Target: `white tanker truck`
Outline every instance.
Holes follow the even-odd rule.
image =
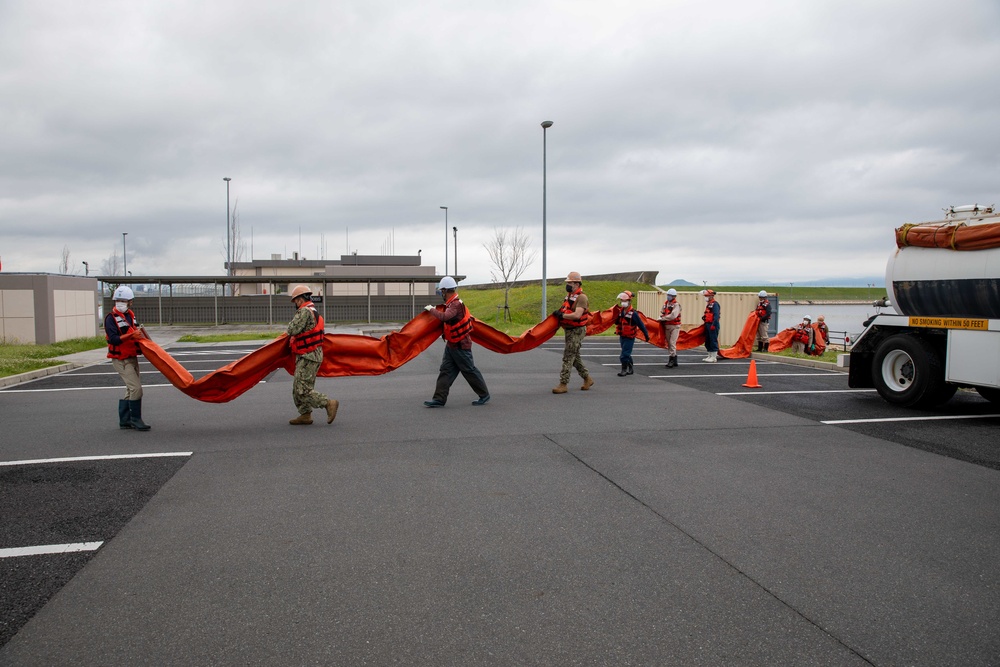
[[[850,353],[849,386],[856,388],[874,387],[885,400],[899,406],[929,408],[948,401],[960,387],[972,387],[992,403],[1000,404],[1000,216],[993,207],[963,206],[946,209],[944,220],[900,227],[896,231],[897,250],[888,262],[886,272],[888,303],[896,314],[878,314],[869,320]]]

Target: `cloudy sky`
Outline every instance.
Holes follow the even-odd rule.
[[[881,276],[899,224],[939,218],[946,205],[1000,203],[1000,4],[995,0],[716,0],[681,2],[671,0],[333,1],[0,0],[0,258],[4,272],[58,272],[66,251],[71,272],[100,271],[126,240],[128,269],[134,274],[224,274],[227,176],[248,256],[291,255],[336,259],[343,253],[421,255],[426,263],[444,269],[445,207],[458,235],[458,270],[472,282],[489,282],[491,267],[484,246],[498,229],[523,228],[540,257],[522,278],[541,276],[543,119],[555,122],[546,133],[548,275],[656,269],[661,284],[680,277],[698,283],[830,281]],[[454,270],[452,234],[448,229],[449,267]]]

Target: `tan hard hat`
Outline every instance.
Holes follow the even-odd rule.
[[[293,300],[298,297],[303,295],[307,296],[311,296],[312,291],[309,287],[305,285],[300,284],[293,287],[290,293],[290,298]]]
[[[570,271],[565,281],[566,282],[582,282],[582,277],[580,273],[575,271]]]

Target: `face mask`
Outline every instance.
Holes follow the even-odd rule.
[[[570,284],[568,282],[565,286],[565,289],[567,293],[571,293],[574,291],[574,287]]]
[[[708,296],[704,296],[703,298],[705,302],[707,302],[709,301],[709,297]]]
[[[116,310],[121,313],[125,313],[128,309],[128,304],[125,302],[118,302],[114,305]]]
[[[630,303],[630,301],[622,301],[621,303],[621,307],[624,308],[628,308]]]

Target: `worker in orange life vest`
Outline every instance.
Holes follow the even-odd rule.
[[[715,299],[716,293],[713,289],[706,289],[701,292],[706,303],[706,307],[702,319],[704,323],[705,335],[705,345],[708,355],[701,361],[712,363],[716,362],[719,349],[718,342],[719,329],[721,325],[721,308]]]
[[[758,325],[756,337],[757,349],[758,352],[767,351],[769,343],[768,324],[772,314],[772,308],[765,290],[761,290],[758,294],[759,302],[754,311],[758,319]]]
[[[620,378],[634,373],[632,353],[636,336],[641,331],[646,341],[649,342],[649,334],[639,312],[632,307],[633,292],[626,290],[617,296],[620,303],[613,308],[613,316],[616,323],[616,334],[620,336],[621,355],[620,353],[621,371],[617,374]]]
[[[126,388],[125,398],[119,400],[118,408],[120,429],[133,429],[139,431],[148,431],[151,427],[142,420],[142,388],[138,360],[138,356],[141,352],[136,341],[145,335],[143,330],[131,308],[134,298],[133,290],[126,286],[118,286],[113,293],[114,309],[105,317],[104,326],[109,349],[107,356],[112,360],[112,364],[125,384]]]
[[[800,354],[812,354],[815,350],[815,332],[812,325],[810,316],[805,315],[800,323],[795,329],[792,340],[792,352]]]
[[[438,290],[444,303],[443,308],[432,305],[425,306],[425,311],[443,323],[443,338],[446,344],[434,394],[431,400],[423,402],[425,406],[431,408],[445,407],[451,386],[460,372],[479,398],[471,403],[476,406],[485,405],[491,398],[482,374],[475,365],[472,353],[473,316],[457,294],[457,284],[453,277],[446,276],[439,282]]]
[[[658,319],[662,328],[668,351],[668,361],[665,368],[677,367],[677,350],[676,346],[681,327],[681,303],[676,299],[677,293],[676,289],[671,288],[666,291],[666,298]]]
[[[340,402],[315,391],[316,377],[323,360],[324,322],[311,299],[312,295],[310,288],[304,285],[297,285],[292,288],[290,296],[296,308],[296,312],[287,328],[291,350],[296,356],[293,384],[293,401],[299,413],[297,417],[288,422],[293,425],[309,425],[313,423],[311,415],[313,409],[326,408],[328,424],[334,422]]]
[[[589,310],[589,299],[582,289],[582,277],[579,272],[573,271],[568,274],[565,282],[567,295],[561,307],[551,314],[559,320],[560,325],[564,330],[564,350],[560,372],[560,384],[551,390],[555,394],[567,394],[571,368],[575,368],[583,379],[581,390],[588,390],[595,384],[591,375],[582,360],[580,350],[586,334],[587,325],[591,320],[591,314]]]
[[[825,317],[821,315],[817,317],[816,327],[822,337],[822,342],[824,346],[829,346],[830,342],[829,329],[825,321]]]

